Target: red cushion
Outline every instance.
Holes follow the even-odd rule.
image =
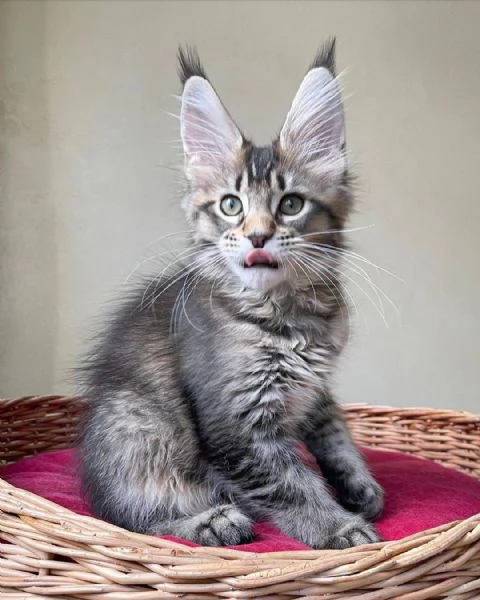
[[[386,503],[383,515],[377,524],[383,540],[394,540],[453,521],[467,518],[480,512],[480,481],[432,462],[404,454],[365,449],[364,453],[372,471],[386,492]],[[81,495],[74,450],[63,450],[25,458],[0,470],[0,476],[11,484],[39,495],[79,514],[91,515],[89,508]],[[258,552],[298,550],[305,549],[305,545],[280,533],[275,527],[261,522],[255,526],[256,539],[253,543],[235,547],[243,550]]]

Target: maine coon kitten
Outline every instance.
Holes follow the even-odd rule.
[[[329,388],[330,376],[347,337],[346,315],[338,266],[344,239],[342,231],[353,201],[345,157],[343,108],[334,70],[334,43],[329,43],[320,51],[301,84],[278,138],[268,147],[257,147],[244,137],[220,101],[194,52],[179,51],[182,86],[181,131],[189,189],[183,204],[193,233],[183,266],[170,275],[147,283],[117,312],[85,365],[86,396],[90,401],[80,446],[85,490],[97,515],[130,530],[152,534],[170,534],[206,545],[235,545],[251,540],[253,520],[268,519],[288,535],[316,548],[343,548],[379,540],[373,524],[368,523],[380,514],[384,497],[355,446]],[[305,466],[297,453],[298,441],[304,441],[322,469],[324,479]],[[332,497],[328,485],[335,487],[337,500]]]

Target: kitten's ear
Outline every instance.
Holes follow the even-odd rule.
[[[315,171],[336,178],[343,174],[346,168],[344,148],[344,116],[340,89],[334,76],[325,66],[320,66],[311,69],[306,75],[302,82],[289,111],[279,137],[280,146],[285,152]]]
[[[243,144],[243,136],[224,107],[213,88],[207,80],[200,76],[191,76],[185,83],[183,94],[180,121],[185,160],[185,173],[188,179],[200,186],[207,185],[215,180],[225,165],[233,160]]]

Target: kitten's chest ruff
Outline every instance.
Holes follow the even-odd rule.
[[[297,331],[289,338],[265,335],[252,354],[252,368],[249,375],[246,389],[250,390],[248,401],[251,412],[251,421],[261,422],[262,426],[270,424],[274,428],[279,427],[291,433],[295,432],[298,426],[307,416],[318,401],[328,381],[332,369],[335,356],[327,340],[320,341],[316,336]]]

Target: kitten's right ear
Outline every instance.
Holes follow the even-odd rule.
[[[181,130],[185,161],[185,173],[188,180],[200,187],[207,186],[216,180],[226,164],[234,159],[236,154],[241,148],[243,144],[243,136],[223,105],[213,88],[206,78],[197,56],[195,62],[183,62],[180,54],[180,64],[181,72],[185,77],[180,118]]]

